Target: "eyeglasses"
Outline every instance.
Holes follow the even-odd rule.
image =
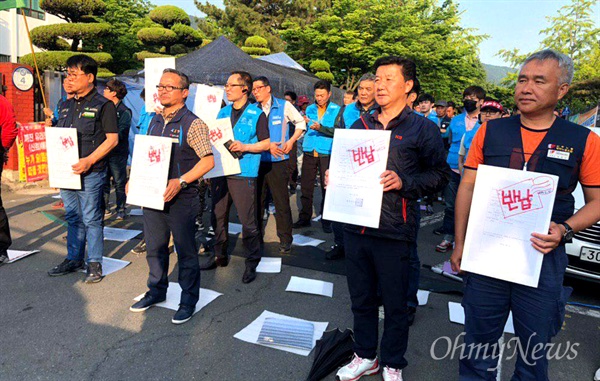
[[[225,83],[224,88],[227,89],[234,87],[242,87],[246,85],[242,84],[226,84]]]
[[[481,111],[481,114],[486,115],[493,115],[502,113],[500,111],[492,110],[484,110],[486,111]]]
[[[255,92],[257,92],[266,87],[268,86],[255,86],[252,91]]]
[[[158,91],[172,92],[174,90],[182,90],[186,88],[182,87],[168,86],[161,85],[157,85],[156,87]]]
[[[81,73],[65,72],[65,75],[67,79],[75,79],[76,77],[88,75],[85,73]]]

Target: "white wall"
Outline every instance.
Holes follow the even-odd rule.
[[[11,62],[17,63],[18,58],[30,53],[31,51],[25,25],[22,14],[17,9],[11,9],[7,11],[0,11],[0,54],[11,56]],[[27,22],[30,30],[38,26],[55,24],[60,23],[64,23],[65,21],[53,15],[46,13],[45,20],[40,20],[36,18],[27,17]],[[34,46],[34,50],[37,52],[42,51]]]

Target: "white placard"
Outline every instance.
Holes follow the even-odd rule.
[[[72,165],[77,164],[79,160],[79,155],[77,134],[77,130],[73,128],[45,127],[49,180],[49,186],[53,188],[58,188],[76,190],[81,190],[81,176],[73,173]]]
[[[169,282],[167,290],[166,301],[156,304],[156,306],[173,310],[177,311],[179,307],[181,295],[182,290],[178,283],[173,282]],[[210,303],[223,294],[217,292],[209,289],[200,288],[199,300],[196,305],[196,310],[195,308],[194,314],[198,313],[200,310]],[[145,294],[142,294],[133,299],[137,301],[141,300]]]
[[[193,110],[194,114],[204,121],[216,119],[221,108],[221,104],[223,99],[224,90],[221,88],[200,84],[196,84],[194,103]]]
[[[164,193],[167,186],[172,145],[172,139],[165,137],[144,135],[136,134],[128,188],[127,201],[128,204],[151,208],[158,210],[163,210],[164,206]]]
[[[391,131],[338,129],[335,134],[333,142],[328,181],[323,214],[323,219],[328,220],[375,228],[379,227],[383,193],[383,186],[380,182],[380,176],[386,169]]]
[[[478,167],[461,265],[462,270],[537,288],[543,259],[543,255],[532,246],[530,239],[533,232],[547,234],[549,227],[556,191],[558,177],[547,174],[482,165]]]
[[[224,143],[228,141],[235,141],[232,128],[230,118],[223,118],[221,119],[204,120],[209,128],[209,137],[214,158],[214,168],[206,174],[205,173],[204,178],[211,178],[239,174],[241,171],[239,160],[233,157],[229,151],[225,148]]]
[[[288,285],[285,291],[294,292],[305,293],[329,297],[333,297],[333,283],[319,280],[304,278],[302,277],[292,276]]]
[[[309,246],[316,247],[322,243],[326,241],[306,236],[299,234],[294,234],[293,236],[293,240],[292,244],[298,246]]]
[[[148,112],[152,112],[158,107],[163,108],[158,99],[158,91],[156,87],[160,82],[164,69],[170,68],[171,69],[176,69],[175,57],[163,57],[159,58],[145,58],[144,63],[145,89],[145,101],[146,109]]]
[[[128,241],[138,236],[143,231],[139,230],[134,230],[108,227],[104,227],[103,232],[105,240],[109,240],[113,241],[124,242]]]
[[[280,273],[282,265],[282,259],[273,257],[262,257],[256,269],[257,273]]]
[[[327,329],[328,322],[320,322],[304,320],[283,315],[264,310],[262,314],[249,325],[233,336],[236,338],[243,341],[285,351],[297,354],[304,356],[308,356],[312,350],[307,350],[285,346],[268,345],[257,343],[262,327],[266,318],[272,318],[289,319],[297,321],[314,323],[313,349],[319,339],[323,336],[323,332]]]

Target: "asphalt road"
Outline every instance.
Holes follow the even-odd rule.
[[[345,275],[286,265],[279,274],[260,274],[255,282],[245,286],[241,281],[244,264],[240,257],[234,256],[230,267],[202,273],[201,286],[224,294],[196,314],[190,322],[180,326],[171,325],[172,310],[153,308],[144,313],[135,314],[128,311],[134,297],[146,291],[147,266],[144,256],[129,252],[140,239],[122,243],[106,241],[105,255],[132,262],[128,267],[105,278],[100,284],[88,285],[83,283],[83,273],[54,278],[47,276],[46,271],[64,259],[66,227],[61,222],[61,212],[51,209],[53,191],[37,191],[2,195],[9,215],[15,250],[40,249],[40,253],[0,268],[0,380],[240,380],[248,381],[305,380],[312,363],[312,354],[306,357],[237,340],[233,336],[266,310],[308,320],[328,322],[330,329],[352,327],[352,319]],[[411,329],[407,357],[409,364],[404,373],[405,380],[457,380],[458,360],[449,357],[434,359],[431,354],[432,344],[437,343],[436,356],[441,357],[446,350],[444,337],[454,340],[462,331],[462,326],[448,321],[448,301],[460,302],[461,295],[453,293],[431,293],[427,305],[419,307],[414,325]],[[585,309],[575,310],[570,308],[562,331],[554,342],[563,346],[576,344],[577,356],[573,359],[553,360],[550,365],[551,380],[592,380],[594,372],[600,365],[600,313]],[[334,282],[334,298],[285,292],[286,285],[292,275]],[[434,248],[440,238],[432,234],[434,224],[422,227],[419,239],[419,252],[423,265],[434,265],[449,258],[449,254],[435,253]],[[568,280],[575,290],[571,300],[600,306],[600,286],[588,283]],[[448,281],[426,269],[421,269],[428,285],[439,290],[447,289]],[[141,217],[131,217],[121,222],[107,220],[108,226],[141,228]],[[317,225],[302,232],[328,241],[319,247],[324,250],[331,244],[332,236],[323,234]],[[501,361],[502,380],[509,380],[514,366],[514,358]],[[266,242],[275,242],[274,217],[268,219]],[[177,281],[176,257],[172,256],[170,281]],[[364,380],[381,380],[377,374]],[[334,380],[333,372],[326,380]],[[242,244],[237,241],[236,252]]]

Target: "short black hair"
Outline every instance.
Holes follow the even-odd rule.
[[[451,107],[456,108],[456,106],[454,102],[452,101],[448,101],[447,104],[448,107]]]
[[[287,91],[284,93],[284,97],[287,96],[289,96],[294,102],[297,101],[297,94],[293,91]]]
[[[435,101],[434,97],[430,94],[426,93],[422,93],[418,98],[417,103],[428,101],[431,103],[435,103]]]
[[[259,76],[259,77],[253,79],[253,82],[259,81],[263,83],[266,86],[271,86],[270,83],[270,82],[267,77],[263,76]]]
[[[107,82],[106,87],[110,90],[115,92],[116,93],[116,97],[120,100],[124,99],[128,92],[126,87],[124,83],[116,79],[112,79]]]
[[[351,90],[347,90],[346,89],[345,94],[352,95],[352,98],[355,99],[357,95],[356,92],[355,92]]]
[[[416,68],[416,64],[412,60],[405,58],[397,56],[385,56],[377,59],[374,65],[375,73],[380,66],[397,65],[401,67],[401,71],[405,81],[413,80],[413,84],[417,77]]]
[[[178,70],[170,68],[168,68],[163,70],[163,74],[168,73],[177,74],[180,78],[180,86],[185,89],[189,89],[190,85],[190,81],[188,76],[184,73]]]
[[[252,91],[253,85],[253,81],[252,77],[248,72],[242,71],[235,71],[231,72],[231,75],[238,75],[240,76],[243,83],[248,89],[248,93],[249,95]]]
[[[463,95],[463,99],[467,96],[476,96],[479,100],[483,100],[486,96],[486,92],[482,87],[478,86],[469,86],[464,90]]]
[[[66,68],[78,68],[86,74],[91,74],[95,77],[93,82],[95,86],[98,69],[98,64],[94,59],[89,56],[82,54],[77,54],[79,55],[74,55],[68,58],[66,62]]]
[[[314,90],[320,89],[324,89],[328,91],[329,93],[331,90],[331,84],[329,81],[323,80],[318,80],[314,85]]]

